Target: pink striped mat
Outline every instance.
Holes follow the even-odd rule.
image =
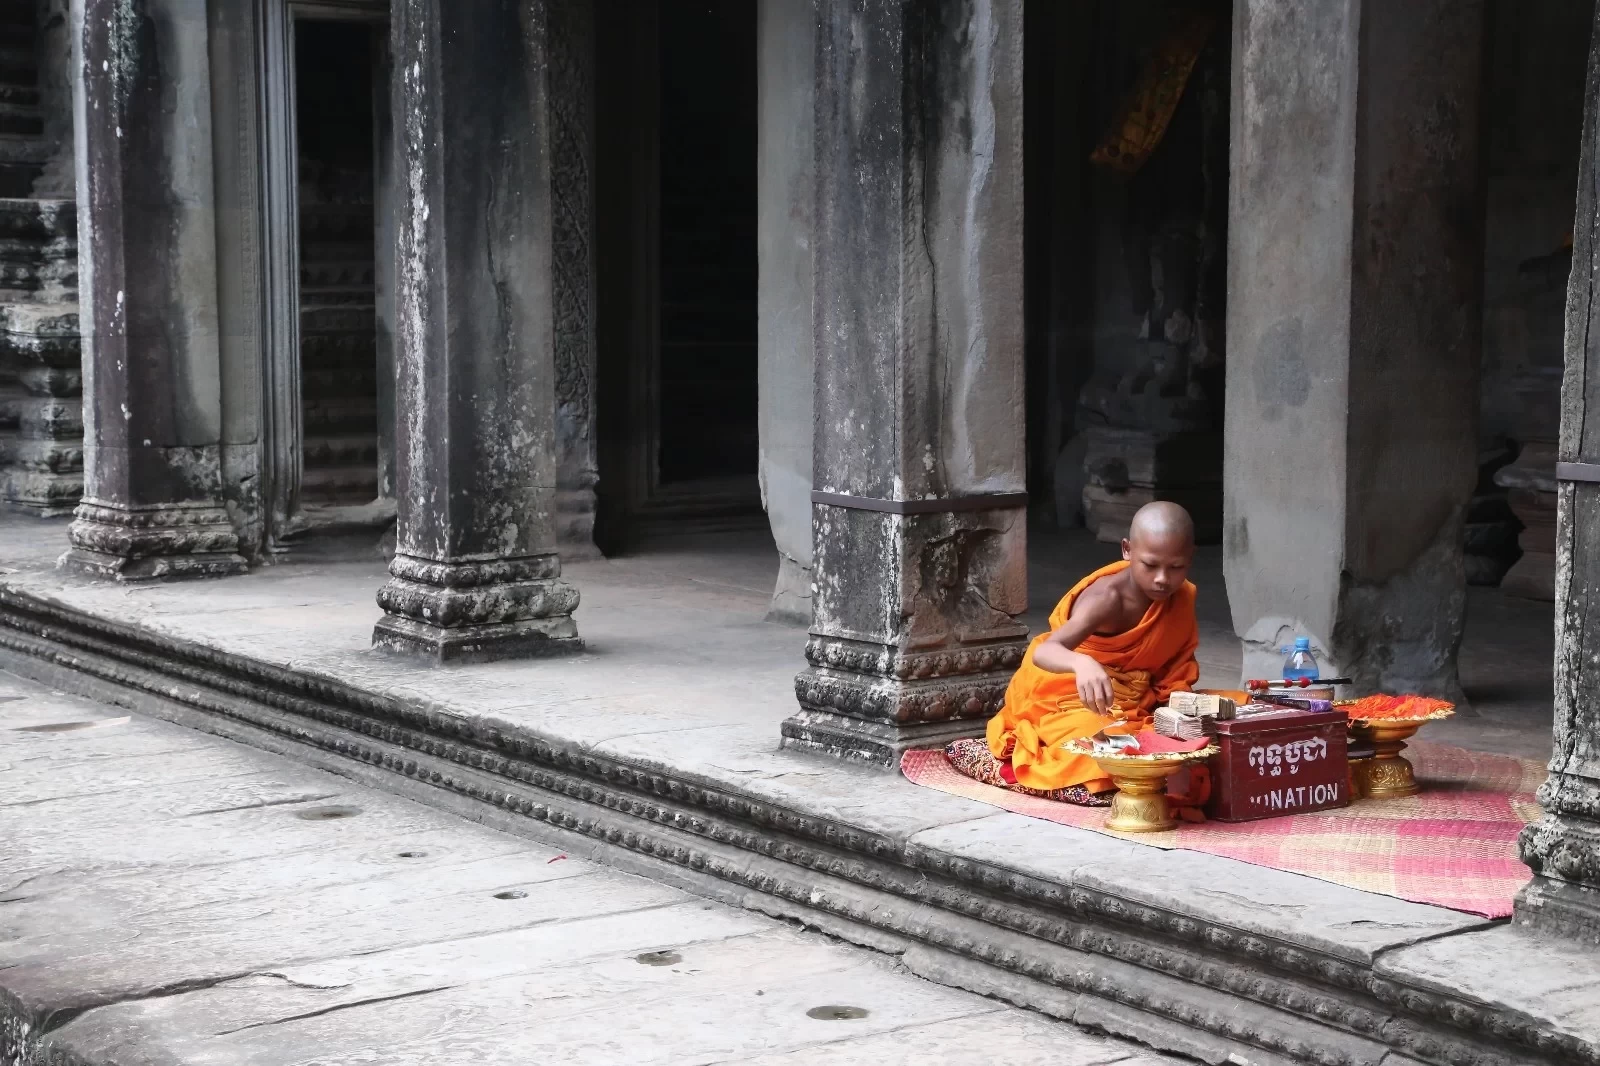
[[[1243,823],[1184,824],[1169,832],[1136,835],[1107,833],[1162,848],[1182,848],[1318,878],[1354,888],[1494,918],[1509,917],[1516,892],[1529,880],[1530,872],[1517,858],[1516,839],[1522,827],[1540,815],[1534,793],[1547,774],[1543,765],[1535,761],[1419,742],[1406,749],[1424,789],[1418,797],[1400,800],[1362,800],[1346,808]],[[1077,807],[984,785],[954,771],[940,750],[906,752],[901,769],[910,781],[943,792],[980,800],[1012,812],[1102,833],[1107,810]]]

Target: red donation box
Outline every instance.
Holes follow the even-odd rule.
[[[1285,711],[1214,723],[1215,740],[1220,752],[1209,761],[1212,777],[1212,794],[1206,806],[1207,817],[1221,822],[1238,822],[1347,806],[1350,801],[1346,712],[1339,710],[1320,712]]]

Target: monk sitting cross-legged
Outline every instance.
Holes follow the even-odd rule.
[[[1157,501],[1137,511],[1122,547],[1123,559],[1091,574],[1067,592],[1050,617],[1051,632],[1035,638],[1008,688],[1002,708],[988,724],[987,741],[958,741],[946,750],[952,764],[962,772],[986,782],[1077,803],[1099,805],[1112,785],[1091,758],[1062,749],[1064,742],[1100,733],[1136,733],[1149,722],[1151,711],[1175,691],[1189,690],[1198,679],[1195,587],[1185,579],[1194,553],[1194,528],[1187,511],[1175,504]]]

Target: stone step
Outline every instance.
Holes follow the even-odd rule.
[[[303,262],[300,276],[302,301],[315,302],[323,292],[348,291],[352,293],[364,293],[366,303],[372,303],[374,280],[374,264],[370,258],[364,259],[333,259]]]
[[[31,195],[37,182],[46,170],[45,162],[8,162],[0,161],[0,198],[23,198]]]
[[[39,241],[66,240],[76,243],[77,230],[75,201],[70,199],[50,199],[27,197],[0,197],[0,238],[21,238]]]
[[[0,99],[0,133],[35,137],[44,135],[44,120],[41,108],[36,105],[30,105],[11,102]]]
[[[376,434],[345,434],[307,437],[304,444],[304,463],[306,468],[359,467],[375,467],[377,460],[378,443]]]
[[[60,293],[75,290],[77,285],[77,266],[75,258],[69,261],[48,261],[44,262],[10,259],[0,255],[0,290],[16,293],[38,294],[43,292]]]
[[[367,398],[376,396],[376,365],[374,360],[363,362],[342,363],[324,362],[303,366],[301,385],[303,395],[310,401],[319,398]]]
[[[28,163],[43,166],[51,154],[51,146],[39,136],[27,136],[9,133],[0,133],[0,163]]]
[[[370,207],[364,211],[352,211],[346,207],[331,208],[302,205],[300,213],[300,236],[302,248],[324,243],[360,243],[371,249],[374,236],[374,218]]]
[[[14,85],[0,83],[0,103],[13,105],[34,106],[40,104],[41,94],[38,88],[32,86]]]
[[[81,402],[82,384],[82,368],[79,362],[73,361],[68,365],[45,365],[38,363],[24,362],[17,370],[17,385],[26,395],[34,397],[51,397],[68,399],[75,403]]]
[[[302,235],[300,252],[303,265],[339,261],[365,262],[370,267],[375,258],[375,243],[370,237],[364,236],[348,240],[339,240],[324,238],[313,238]]]
[[[66,262],[76,265],[77,251],[76,238],[64,236],[49,238],[22,236],[0,237],[0,261],[46,263],[53,265]]]
[[[321,501],[340,499],[349,500],[370,500],[377,496],[377,472],[375,464],[360,464],[343,466],[313,467],[308,464],[302,475],[301,494],[303,498]]]
[[[6,478],[3,493],[7,509],[36,517],[55,518],[71,516],[83,496],[84,484],[81,472],[54,472],[21,468],[12,470]]]
[[[327,370],[339,375],[340,380],[368,382],[358,387],[360,393],[371,393],[375,387],[376,357],[376,334],[337,332],[308,332],[301,335],[302,366],[306,374]],[[345,390],[342,386],[337,391],[343,394]]]
[[[302,274],[301,299],[302,315],[318,312],[355,314],[362,313],[369,317],[375,314],[373,284],[363,282],[357,277],[341,279],[330,276],[311,283]],[[352,317],[348,328],[367,329],[367,320]]]
[[[14,431],[19,424],[21,405],[26,396],[21,386],[13,382],[0,383],[0,430]]]
[[[376,327],[375,312],[370,302],[370,289],[367,294],[368,303],[302,305],[300,316],[300,327],[303,336],[310,333],[356,334],[370,337],[374,335]]]
[[[305,437],[353,435],[363,433],[376,433],[377,421],[376,395],[366,397],[306,398],[303,413],[303,430]]]
[[[27,50],[13,47],[0,50],[0,83],[24,87],[38,86],[38,69],[35,59]]]
[[[1213,1063],[1553,1066],[1600,1062],[1600,956],[1584,945],[1534,938],[1521,929],[1215,856],[1157,847],[1000,812],[993,806],[923,790],[899,777],[777,749],[766,717],[629,744],[612,739],[631,722],[661,723],[700,697],[639,682],[640,695],[617,698],[604,734],[583,714],[495,714],[486,698],[535,684],[543,709],[583,684],[529,666],[525,675],[417,671],[400,687],[389,670],[364,670],[365,639],[347,655],[242,654],[211,634],[175,638],[146,601],[64,595],[59,583],[8,578],[0,613],[9,668],[69,691],[95,695],[277,751],[298,743],[305,760],[377,781],[422,801],[557,839],[642,874],[895,952],[897,962],[922,976],[1029,1005]]]
[[[52,397],[26,395],[17,402],[19,439],[47,440],[80,439],[83,434],[83,419],[81,397]]]
[[[14,469],[54,474],[81,475],[83,470],[83,449],[81,436],[61,438],[36,438],[20,433],[11,442],[11,463]]]

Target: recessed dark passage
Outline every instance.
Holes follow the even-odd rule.
[[[295,25],[296,114],[299,185],[299,312],[304,468],[300,496],[309,504],[363,504],[377,496],[377,395],[375,297],[375,176],[372,27],[364,24],[304,18]]]

